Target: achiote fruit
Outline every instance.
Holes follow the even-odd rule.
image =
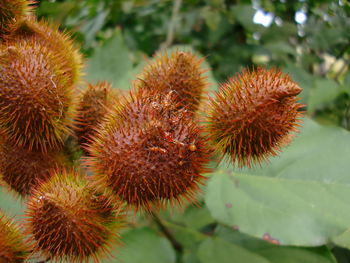
[[[87,88],[82,92],[77,109],[76,122],[76,134],[78,138],[79,144],[83,146],[88,142],[98,124],[103,120],[106,114],[108,109],[111,108],[114,103],[116,103],[117,98],[117,94],[113,91],[112,87],[109,83],[105,82],[100,82],[95,85],[89,84]]]
[[[24,241],[22,234],[19,230],[19,227],[11,220],[0,210],[0,262],[9,263],[20,263],[25,262],[30,253],[30,248]]]
[[[16,30],[6,37],[6,45],[10,46],[19,41],[35,42],[39,45],[47,48],[49,52],[53,53],[61,61],[57,65],[59,69],[65,77],[67,82],[66,86],[76,85],[79,81],[81,76],[82,62],[82,57],[78,50],[74,45],[68,33],[60,32],[57,25],[51,25],[44,21],[38,21],[33,17],[28,17],[22,20],[18,25]]]
[[[164,97],[161,93],[150,97],[142,96],[131,96],[131,100],[118,106],[107,115],[107,119],[99,128],[89,149],[90,154],[89,163],[94,172],[95,187],[111,187],[118,196],[136,209],[142,208],[149,210],[160,207],[168,201],[172,203],[181,202],[184,198],[194,202],[194,194],[198,189],[198,185],[205,179],[201,174],[207,171],[206,166],[210,154],[206,144],[206,140],[202,137],[200,128],[194,123],[185,110],[174,113],[164,102]]]
[[[39,182],[46,181],[51,175],[50,170],[63,166],[65,161],[63,155],[57,152],[50,152],[44,153],[36,151],[30,151],[14,146],[7,142],[0,143],[0,178],[13,190],[23,197],[31,193],[32,189],[36,187]]]
[[[27,230],[31,237],[31,241],[34,246],[34,252],[38,253],[44,257],[59,261],[66,260],[69,262],[88,262],[90,257],[96,262],[100,262],[102,257],[109,253],[110,246],[117,241],[117,232],[121,226],[122,220],[120,206],[114,201],[106,190],[102,192],[98,192],[90,187],[83,176],[73,171],[58,170],[49,181],[45,182],[38,188],[34,192],[28,201],[27,217],[28,216]]]
[[[215,98],[211,100],[211,104],[208,123],[208,131],[212,142],[221,154],[227,154],[231,159],[231,161],[236,163],[240,166],[249,166],[255,163],[265,160],[270,155],[276,155],[280,148],[289,141],[291,132],[295,131],[302,113],[298,110],[303,106],[297,102],[297,95],[301,92],[301,88],[287,75],[275,69],[266,70],[261,68],[252,71],[246,70],[232,78],[226,83],[222,85]]]
[[[18,23],[20,21],[25,17],[30,10],[29,4],[33,2],[32,1],[22,0],[0,0],[0,39],[6,34],[8,34],[14,30],[15,30]]]
[[[53,53],[50,49],[34,39],[14,41],[10,46],[4,45],[0,45],[0,129],[13,144],[31,150],[39,150],[44,152],[49,149],[60,148],[71,130],[73,113],[73,88],[69,85],[66,72],[62,69],[62,65],[65,64],[64,58]]]
[[[197,109],[206,89],[207,85],[206,77],[204,75],[205,71],[200,67],[203,60],[188,52],[177,51],[169,55],[165,54],[158,54],[153,62],[146,66],[136,82],[135,85],[138,89],[149,91],[152,93],[161,93],[166,96],[171,90],[177,94],[176,103],[178,103],[181,108],[185,108],[190,112],[195,112]]]

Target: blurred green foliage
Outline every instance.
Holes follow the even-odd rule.
[[[244,68],[257,66],[278,67],[292,76],[304,90],[301,96],[307,116],[299,136],[281,155],[262,167],[240,171],[223,162],[213,173],[208,185],[204,190],[204,200],[201,207],[188,207],[179,212],[162,211],[159,215],[159,222],[152,220],[150,215],[135,215],[133,227],[123,234],[124,247],[116,249],[112,254],[116,257],[102,262],[145,263],[315,263],[350,263],[350,144],[350,108],[350,4],[345,0],[301,0],[297,1],[281,0],[173,0],[58,0],[39,2],[38,15],[59,24],[61,28],[72,32],[87,60],[86,79],[90,81],[109,80],[118,88],[129,89],[131,81],[142,68],[146,60],[162,47],[194,50],[206,58],[214,76],[209,76],[214,88]],[[10,200],[9,194],[1,193],[6,199],[1,206],[10,211],[11,201],[16,208],[11,214],[22,212],[19,201]],[[256,23],[258,15],[265,17],[266,26]],[[171,236],[165,236],[161,226],[166,227]]]

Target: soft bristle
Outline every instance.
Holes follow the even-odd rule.
[[[295,132],[302,114],[299,109],[303,106],[297,102],[297,95],[301,92],[301,88],[287,75],[276,69],[268,70],[261,68],[252,71],[246,70],[232,78],[226,83],[222,85],[220,90],[211,101],[210,110],[208,121],[208,132],[212,141],[218,152],[228,155],[233,163],[237,163],[240,167],[245,166],[250,166],[265,160],[272,155],[276,155],[282,146],[286,145],[290,140],[291,136],[291,132]]]
[[[16,30],[6,37],[6,45],[10,46],[19,41],[28,41],[32,42],[34,41],[38,43],[38,45],[46,47],[51,53],[55,54],[55,56],[60,58],[59,71],[60,69],[64,73],[67,80],[67,86],[75,85],[79,83],[82,73],[83,62],[82,56],[74,44],[69,33],[65,32],[60,32],[57,25],[50,24],[44,21],[37,21],[35,17],[27,17],[18,23]]]
[[[13,144],[31,150],[38,150],[45,151],[49,149],[62,147],[63,142],[71,130],[73,113],[73,89],[68,83],[66,71],[62,70],[62,65],[67,62],[62,61],[62,57],[54,54],[47,47],[42,45],[34,39],[18,41],[10,46],[0,45],[0,127]]]
[[[110,246],[119,241],[117,232],[122,226],[123,218],[120,203],[115,203],[110,194],[107,190],[100,192],[93,190],[82,176],[76,172],[60,170],[53,175],[51,179],[36,189],[28,201],[27,217],[28,216],[27,230],[31,237],[31,241],[34,246],[34,251],[47,258],[60,261],[65,260],[68,262],[89,262],[90,257],[95,262],[100,262],[103,257],[109,255]]]
[[[203,60],[198,58],[189,52],[178,51],[170,54],[158,54],[155,58],[154,62],[145,67],[145,68],[135,83],[135,87],[142,90],[147,90],[153,93],[161,93],[165,95],[172,91],[177,94],[177,102],[180,102],[181,108],[185,108],[190,112],[194,112],[197,110],[206,89],[207,85],[206,77],[204,75],[205,71],[200,67]]]
[[[97,126],[104,118],[108,110],[117,100],[117,95],[112,88],[111,84],[104,82],[100,82],[95,85],[89,84],[87,88],[82,92],[77,109],[76,122],[76,136],[77,134],[79,145],[84,146],[88,142],[89,138],[93,135],[94,131]]]
[[[150,210],[154,208],[161,208],[166,202],[175,203],[181,203],[185,199],[195,202],[194,194],[204,180],[203,173],[207,172],[206,166],[210,154],[207,148],[206,141],[202,136],[199,128],[192,120],[186,111],[175,113],[162,103],[164,96],[160,94],[151,98],[142,96],[134,97],[123,105],[118,105],[109,113],[105,122],[99,127],[88,150],[91,156],[88,160],[88,165],[94,170],[94,178],[96,187],[110,186],[118,196],[129,204],[131,208]]]
[[[31,4],[33,4],[33,1],[21,0],[0,0],[0,39],[5,35],[10,33],[14,31],[16,28],[19,22],[20,21],[26,17],[31,9]]]
[[[24,238],[22,234],[19,230],[19,227],[11,220],[0,210],[0,262],[5,262],[18,263],[25,262],[30,253],[30,249],[28,245],[24,242]]]
[[[0,176],[2,181],[13,190],[23,197],[30,194],[32,189],[36,187],[39,182],[47,180],[51,175],[50,170],[60,167],[64,165],[64,160],[60,153],[54,152],[43,153],[30,151],[16,147],[7,142],[0,143]]]

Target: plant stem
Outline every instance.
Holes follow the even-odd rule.
[[[326,73],[332,70],[334,66],[337,62],[338,60],[344,56],[346,52],[350,47],[350,42],[348,42],[340,51],[336,57],[335,56],[335,61],[329,66],[329,70]],[[348,63],[347,63],[346,59],[344,63],[344,64],[341,70],[339,70],[339,71],[334,78],[337,82],[337,79],[342,72],[346,67]]]
[[[160,50],[164,50],[169,47],[172,43],[174,39],[174,35],[176,26],[177,18],[182,2],[182,0],[175,0],[173,6],[171,19],[169,23],[167,34],[167,36],[165,42],[161,44],[160,49]]]
[[[173,247],[177,252],[182,253],[183,249],[183,246],[177,241],[173,235],[169,230],[162,222],[160,219],[155,213],[151,212],[152,218],[153,216],[154,221],[157,225],[159,229],[171,243]]]

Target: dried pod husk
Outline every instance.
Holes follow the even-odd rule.
[[[0,262],[11,263],[20,263],[25,262],[29,255],[30,255],[31,249],[24,240],[24,236],[20,231],[18,226],[10,219],[6,216],[4,212],[0,210]]]
[[[15,30],[19,22],[26,17],[31,9],[30,4],[34,3],[32,2],[34,1],[21,0],[0,0],[0,39],[5,35],[9,34]]]
[[[169,54],[161,53],[156,55],[154,60],[152,63],[148,64],[135,82],[135,87],[143,91],[151,91],[151,94],[160,93],[167,95],[171,90],[177,94],[176,100],[174,103],[178,105],[180,109],[183,108],[187,109],[190,113],[194,113],[198,108],[201,101],[204,95],[208,84],[201,65],[204,59],[197,58],[193,53],[181,51],[177,51]]]
[[[98,128],[88,149],[91,157],[88,158],[88,165],[94,172],[93,178],[96,187],[110,187],[119,198],[127,202],[129,208],[137,210],[141,208],[149,211],[163,207],[167,202],[180,204],[186,200],[195,202],[196,194],[199,189],[199,185],[205,180],[203,173],[209,172],[206,166],[209,160],[210,152],[207,147],[207,140],[201,135],[201,130],[186,110],[174,112],[171,105],[164,103],[165,98],[162,94],[154,95],[149,97],[132,95],[129,101],[117,104],[108,114],[105,121]]]
[[[88,262],[90,258],[96,262],[101,262],[102,258],[109,255],[111,246],[119,242],[118,232],[123,225],[124,218],[120,203],[116,202],[107,190],[99,192],[89,186],[89,184],[83,176],[77,172],[70,170],[57,170],[50,180],[44,183],[33,192],[28,201],[28,205],[27,212],[28,222],[26,226],[27,231],[30,236],[30,240],[34,247],[33,251],[45,258],[49,258],[53,260],[72,262]]]
[[[70,86],[78,84],[82,75],[83,60],[78,48],[74,44],[69,33],[59,31],[58,25],[50,24],[43,20],[39,21],[34,17],[27,17],[19,22],[15,31],[13,31],[10,35],[6,36],[5,41],[7,46],[11,46],[20,41],[35,42],[42,47],[46,47],[46,49],[60,59],[60,63],[57,65],[59,70],[65,75],[66,81],[66,85]]]
[[[2,181],[6,183],[5,185],[16,192],[22,197],[29,195],[36,186],[41,182],[48,180],[52,174],[50,170],[65,166],[66,164],[65,156],[61,153],[56,151],[44,153],[37,151],[31,151],[15,146],[10,143],[5,141],[0,144],[0,176]]]
[[[58,56],[51,52],[47,47],[42,45],[34,39],[14,42],[11,46],[0,45],[0,129],[13,144],[31,150],[37,150],[45,152],[49,149],[61,148],[65,139],[67,138],[72,129],[74,112],[74,90],[68,83],[66,71],[62,70],[62,64],[66,63],[61,56]]]
[[[86,89],[82,91],[77,108],[76,121],[76,129],[75,134],[77,135],[79,144],[83,146],[87,144],[89,139],[93,134],[95,129],[103,120],[109,108],[117,102],[118,97],[116,92],[112,88],[111,84],[104,82],[100,82],[95,85],[89,84]]]
[[[265,160],[270,156],[276,155],[280,150],[281,147],[289,143],[294,132],[296,132],[302,115],[300,109],[303,105],[299,104],[296,96],[301,92],[301,88],[286,74],[277,69],[269,69],[258,68],[252,71],[246,70],[230,79],[227,83],[223,84],[217,93],[215,98],[211,99],[208,120],[207,131],[210,137],[212,143],[220,154],[228,156],[233,163],[237,163],[239,167],[246,166],[250,166]]]

